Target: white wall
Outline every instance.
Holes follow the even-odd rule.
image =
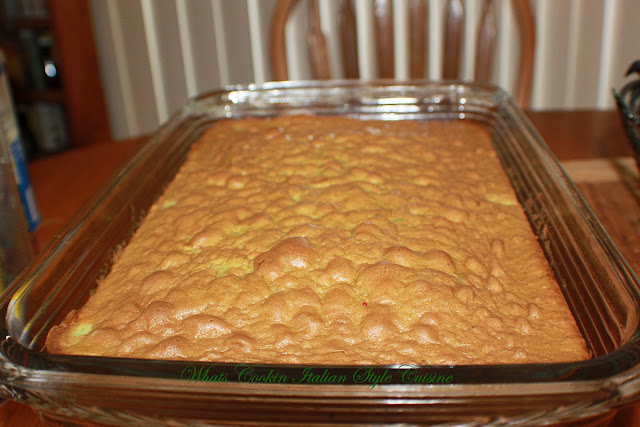
[[[114,136],[119,139],[151,132],[190,96],[229,84],[268,81],[271,77],[267,45],[269,22],[276,0],[91,0],[98,49]],[[613,108],[611,89],[622,85],[627,66],[635,59],[640,59],[640,0],[531,0],[536,15],[537,43],[532,102],[532,109]],[[499,1],[499,15],[507,18],[501,25],[493,81],[511,91],[515,80],[515,38],[509,2]],[[300,60],[289,63],[291,79],[303,79],[311,77],[305,55],[306,20],[304,9],[299,7],[297,21],[288,27],[289,52]],[[437,11],[445,0],[431,0],[430,28],[434,48],[439,30],[440,15]],[[474,15],[479,12],[479,0],[464,0],[469,17],[468,34],[472,34]],[[366,13],[372,0],[357,0],[358,23],[367,24]],[[319,0],[322,16],[328,16],[340,3],[336,0]],[[337,39],[328,33],[331,56],[337,58]],[[438,79],[438,59],[430,63],[430,78]],[[394,0],[394,6],[399,10],[406,6],[406,0]],[[465,75],[471,76],[471,60],[466,62]],[[333,24],[325,19],[322,26],[329,29]],[[375,71],[370,60],[369,75],[374,77]]]

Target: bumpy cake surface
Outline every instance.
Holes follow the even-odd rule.
[[[298,116],[281,118],[229,120],[216,123],[193,146],[185,163],[84,306],[48,333],[47,350],[56,353],[105,356],[252,363],[357,364],[478,364],[577,361],[590,357],[584,341],[493,148],[487,131],[470,122],[361,121],[347,118]]]

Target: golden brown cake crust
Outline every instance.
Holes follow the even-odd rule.
[[[84,307],[74,312],[48,334],[47,350],[67,354],[252,363],[354,364],[479,364],[576,361],[590,357],[585,344],[484,129],[469,122],[365,122],[346,118],[297,116],[282,118],[219,121],[194,144],[189,157]]]

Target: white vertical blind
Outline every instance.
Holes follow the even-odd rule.
[[[478,19],[475,18],[480,14],[479,6],[483,3],[476,0],[466,0],[464,4],[465,10],[465,20],[464,24],[465,28],[464,37],[464,46],[462,62],[462,78],[468,80],[473,78],[473,73],[475,58],[475,42],[477,30],[477,25]]]
[[[357,37],[358,41],[363,40],[368,40],[368,43],[362,43],[358,42],[358,49],[359,69],[361,76],[364,80],[369,80],[374,78],[376,73],[374,30],[373,3],[369,0],[355,0],[355,8],[357,27]]]
[[[343,78],[344,74],[343,70],[342,59],[340,52],[340,33],[338,20],[334,19],[339,10],[340,2],[336,1],[321,1],[318,3],[321,20],[321,27],[326,39],[330,64],[330,72],[337,78]]]
[[[548,1],[542,0],[538,0],[533,6],[536,19],[536,50],[534,56],[534,88],[532,89],[531,100],[532,106],[538,106],[545,105],[543,99],[544,89],[542,89],[544,82],[545,72],[547,68],[547,63],[551,58],[546,54],[544,46],[546,45],[551,30],[550,19],[540,19],[549,15]]]
[[[306,40],[309,16],[308,18],[307,8],[297,7],[291,12],[292,18],[287,22],[286,29],[286,52],[289,59],[288,63],[289,79],[294,80],[299,80],[309,78],[311,74],[306,46]],[[266,33],[264,37],[269,37]]]
[[[602,15],[604,0],[593,0],[589,2],[579,1],[583,6],[576,11],[578,26],[572,30],[578,32],[577,44],[571,49],[575,49],[572,54],[576,61],[575,70],[568,69],[564,80],[574,96],[566,98],[565,103],[573,108],[590,108],[597,107],[597,91],[592,89],[601,86],[599,68],[602,60],[600,56],[603,39],[602,35],[603,23]],[[611,83],[617,86],[621,80],[621,76],[617,76],[616,82]]]
[[[187,0],[176,0],[176,8],[178,24],[178,30],[180,38],[180,49],[182,56],[182,60],[184,68],[185,82],[188,96],[192,96],[196,94],[197,90],[194,57],[194,50],[191,38],[190,26],[187,5]]]
[[[268,47],[269,21],[278,0],[91,0],[98,48],[114,135],[122,138],[152,131],[192,95],[230,84],[268,81],[272,78]],[[625,69],[632,60],[640,59],[637,24],[640,20],[640,0],[530,0],[536,17],[537,39],[531,109],[612,108],[611,89],[623,85]],[[497,0],[498,28],[498,47],[493,70],[493,82],[513,91],[517,57],[517,33],[510,1]],[[286,31],[290,79],[307,79],[311,77],[306,49],[307,13],[304,0],[300,0]],[[354,0],[359,40],[359,57],[361,72],[365,79],[376,78],[372,0]],[[322,27],[326,35],[332,72],[336,78],[342,77],[339,32],[335,16],[341,2],[334,0],[318,0]],[[441,39],[444,0],[429,0],[429,78],[438,79],[441,75]],[[408,73],[408,47],[405,10],[408,0],[394,0],[395,18],[396,77],[405,78]],[[472,78],[476,22],[481,10],[478,0],[464,0],[467,14],[463,67],[463,78]]]
[[[570,6],[571,12],[568,28],[569,28],[568,41],[568,52],[577,52],[580,40],[580,21],[582,14],[582,7],[584,4],[584,0],[570,0]],[[565,87],[564,98],[567,100],[574,100],[576,88],[569,76],[576,76],[579,71],[577,67],[578,59],[578,55],[568,55],[566,71],[567,79],[565,83]]]
[[[434,0],[429,2],[429,32],[428,36],[429,44],[428,51],[429,55],[428,62],[429,66],[428,75],[431,80],[439,80],[442,76],[442,64],[443,50],[441,40],[441,35],[444,30],[444,25],[442,25],[444,18],[443,10],[444,0]]]
[[[224,20],[222,10],[222,0],[211,0],[212,6],[212,21],[211,23],[214,29],[216,37],[216,51],[218,68],[220,77],[219,80],[220,86],[227,86],[230,82],[230,74],[228,65],[229,63],[227,49],[227,39],[225,35]],[[214,52],[200,52],[200,54],[210,54]]]
[[[144,33],[148,44],[148,51],[151,74],[151,79],[153,86],[153,93],[155,97],[155,106],[160,122],[164,122],[168,117],[168,109],[166,99],[166,88],[163,76],[164,71],[160,57],[160,47],[158,42],[157,23],[154,17],[154,4],[153,0],[141,0]]]
[[[395,58],[394,67],[397,79],[405,79],[409,78],[409,46],[407,30],[408,30],[408,21],[407,8],[408,4],[407,0],[394,1],[393,7],[394,19],[393,23],[394,27],[394,48]]]
[[[611,81],[612,62],[614,51],[608,47],[613,45],[614,37],[616,15],[618,11],[616,8],[616,0],[605,0],[604,6],[602,38],[603,42],[601,46],[600,57],[600,67],[599,72],[601,82],[607,82]],[[598,86],[597,104],[602,105],[606,103],[610,91],[602,84]]]
[[[268,71],[264,56],[264,50],[261,41],[267,33],[264,28],[267,23],[263,23],[260,18],[260,7],[265,3],[262,3],[258,0],[248,0],[248,27],[250,35],[252,57],[254,64],[254,81],[257,83],[264,83],[267,79]]]
[[[106,17],[106,21],[100,21],[105,29],[102,33],[108,33],[112,34],[111,50],[114,60],[110,61],[103,61],[103,64],[116,66],[107,68],[103,65],[102,73],[103,77],[111,77],[108,81],[106,95],[111,108],[111,121],[113,126],[126,135],[137,135],[140,131],[139,122],[134,107],[133,88],[128,70],[128,62],[124,46],[125,46],[119,11],[118,2],[113,2],[100,3],[106,8],[106,12],[100,15]],[[122,105],[121,109],[114,110],[114,105]]]

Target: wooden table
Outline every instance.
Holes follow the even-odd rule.
[[[640,275],[640,181],[636,167],[631,157],[632,151],[624,135],[617,114],[612,111],[574,111],[568,112],[528,112],[531,120],[585,196],[609,233],[618,245],[636,273]],[[41,250],[55,234],[92,195],[100,188],[114,171],[143,145],[145,139],[141,138],[90,146],[35,161],[29,166],[43,220],[41,225],[34,235],[35,246]],[[30,407],[14,402],[7,402],[0,409],[0,425],[43,425],[38,416]],[[640,404],[621,409],[609,425],[640,425]]]

